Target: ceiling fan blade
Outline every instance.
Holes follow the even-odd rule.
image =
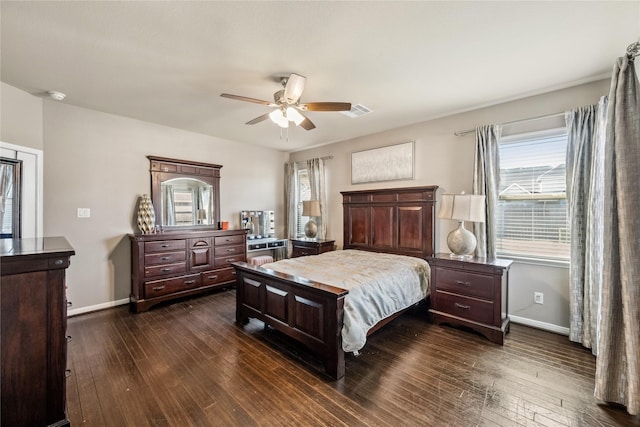
[[[308,103],[300,104],[298,107],[304,111],[347,111],[351,110],[351,103],[343,102],[312,102]]]
[[[313,129],[316,127],[315,125],[308,117],[304,116],[306,118],[298,125],[308,131]]]
[[[263,121],[267,119],[268,118],[270,113],[266,113],[247,122],[245,123],[248,125],[252,125]]]
[[[272,103],[271,102],[253,98],[235,95],[223,93],[220,96],[222,97],[243,101],[255,103],[263,105],[272,105]]]
[[[292,73],[287,80],[284,91],[284,98],[287,103],[291,104],[295,104],[300,98],[304,89],[306,81],[306,77],[293,73]]]

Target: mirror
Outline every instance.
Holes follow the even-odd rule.
[[[156,224],[161,226],[165,230],[191,228],[218,228],[219,220],[219,188],[220,170],[222,166],[197,162],[149,156],[151,164],[151,193],[156,216]]]
[[[21,197],[20,193],[21,187],[21,171],[22,161],[13,159],[4,158],[0,158],[0,238],[21,238]]]

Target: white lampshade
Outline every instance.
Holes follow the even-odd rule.
[[[284,128],[288,128],[289,121],[287,119],[284,115],[284,114],[280,109],[276,109],[269,114],[270,119],[275,123],[281,127]]]
[[[310,200],[308,201],[303,201],[303,211],[302,216],[309,217],[317,217],[321,216],[319,201],[320,200]]]
[[[452,194],[442,194],[441,205],[438,215],[439,218],[456,220],[460,221],[485,222],[485,195]]]
[[[304,121],[305,117],[301,114],[294,108],[289,106],[286,110],[286,117],[289,121],[293,121],[296,125],[297,126]]]

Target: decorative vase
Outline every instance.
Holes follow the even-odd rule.
[[[154,208],[150,197],[145,193],[140,200],[137,218],[137,223],[138,227],[143,234],[149,234],[155,232],[155,213]]]

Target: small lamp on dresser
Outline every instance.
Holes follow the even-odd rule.
[[[303,201],[303,209],[302,216],[308,217],[309,219],[304,228],[306,238],[312,239],[317,236],[317,225],[314,220],[313,217],[320,217],[321,215],[319,200],[309,200],[307,201]]]
[[[463,193],[459,194],[442,194],[441,207],[438,214],[438,218],[445,219],[455,220],[459,221],[458,228],[449,233],[447,240],[447,245],[452,253],[450,257],[458,259],[471,259],[475,250],[477,242],[475,235],[464,227],[464,221],[479,222],[485,222],[485,195],[468,195]]]

